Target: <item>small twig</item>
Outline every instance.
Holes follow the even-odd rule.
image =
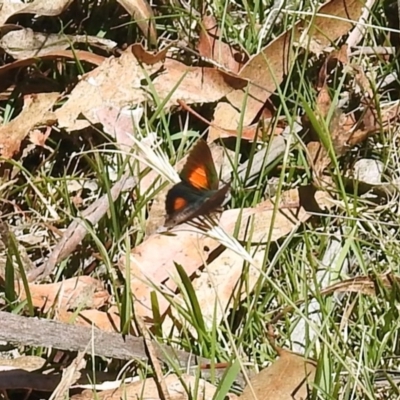
[[[143,338],[121,335],[81,326],[77,326],[49,320],[24,317],[0,311],[1,328],[0,333],[0,341],[20,345],[39,347],[48,347],[68,351],[88,352],[98,356],[127,360],[149,360]],[[196,373],[200,365],[211,364],[211,360],[201,357],[152,341],[152,345],[157,358],[173,368],[172,362],[177,362],[182,369],[188,369],[190,373]],[[211,377],[210,371],[202,370],[202,377],[207,378]],[[240,374],[236,381],[239,385],[244,386],[244,380]],[[225,370],[217,370],[215,375],[221,378]],[[93,343],[92,347],[87,348],[88,343]]]
[[[39,267],[32,271],[28,275],[28,280],[31,282],[39,278],[43,278],[51,274],[57,263],[69,256],[83,239],[86,235],[88,230],[86,225],[81,219],[75,219],[68,227],[63,236],[50,255],[48,260]],[[88,223],[94,225],[105,215],[109,208],[110,196],[112,201],[115,201],[119,196],[122,191],[132,189],[136,184],[136,179],[130,176],[127,172],[111,189],[110,194],[105,194],[92,204],[82,213],[82,217],[85,218]]]
[[[227,131],[222,128],[216,125],[209,121],[205,118],[195,111],[188,105],[183,101],[179,99],[177,101],[181,108],[190,113],[201,121],[208,125],[208,126],[218,130],[218,131],[226,133],[225,132]]]

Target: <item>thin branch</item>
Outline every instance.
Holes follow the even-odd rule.
[[[148,356],[143,338],[128,336],[123,336],[116,333],[105,332],[98,329],[72,325],[50,320],[24,317],[0,311],[0,341],[20,345],[39,347],[49,347],[61,350],[85,352],[99,356],[128,360],[134,359],[148,362]],[[152,341],[156,356],[164,363],[171,366],[174,362],[182,368],[189,369],[194,373],[203,365],[211,365],[210,360]],[[201,370],[201,375],[205,378],[212,376],[209,370]],[[223,377],[224,369],[215,369],[215,376]],[[240,375],[237,380],[238,385],[243,385],[243,379]]]

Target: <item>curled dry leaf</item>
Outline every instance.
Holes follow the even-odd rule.
[[[4,25],[11,16],[18,14],[33,14],[41,16],[56,16],[60,14],[71,4],[73,0],[35,0],[28,4],[21,2],[17,2],[14,0],[3,0],[1,5],[0,12],[0,26]]]
[[[116,42],[110,40],[84,35],[73,35],[56,34],[36,32],[29,28],[24,28],[9,32],[0,39],[0,47],[6,52],[17,60],[19,60],[36,57],[41,57],[46,54],[53,53],[64,50],[70,47],[75,43],[84,43],[104,47],[109,50],[110,50],[116,46]]]
[[[170,400],[184,400],[188,399],[209,400],[213,400],[217,388],[206,381],[187,374],[182,374],[179,378],[176,374],[171,374],[164,378],[170,396]],[[96,394],[96,398],[100,400],[118,400],[122,398],[133,399],[148,399],[157,400],[161,399],[158,389],[158,385],[153,378],[149,378],[143,381],[122,385],[117,389],[106,390]],[[70,399],[77,400],[89,400],[93,399],[93,394],[92,390],[86,390],[79,394],[75,395]],[[187,392],[187,387],[191,392],[189,395]]]
[[[39,93],[25,96],[23,109],[19,115],[8,123],[0,127],[0,153],[5,158],[10,158],[19,151],[21,142],[22,142],[32,129],[41,125],[52,125],[55,121],[55,117],[53,113],[49,111],[53,106],[59,97],[59,93]]]
[[[148,65],[153,65],[164,61],[170,49],[176,42],[172,42],[167,46],[163,48],[163,49],[156,53],[152,53],[145,50],[142,44],[134,44],[131,46],[131,50],[134,55],[139,62],[144,63]]]
[[[179,98],[189,104],[213,102],[217,101],[233,90],[232,84],[243,87],[247,82],[240,78],[229,77],[212,68],[196,67],[189,67],[175,60],[170,59],[151,65],[144,65],[140,63],[129,48],[118,58],[111,57],[96,69],[85,75],[73,90],[67,101],[56,113],[60,126],[70,130],[82,129],[90,125],[88,119],[92,123],[99,123],[98,119],[94,110],[106,103],[118,108],[139,104],[151,99],[146,84],[146,76],[154,76],[153,85],[161,102],[169,96],[164,108],[175,107]],[[81,113],[86,119],[77,119]],[[145,74],[143,68],[147,69]]]
[[[243,104],[246,97],[246,90],[235,90],[227,95],[228,104],[216,108],[213,121],[216,126],[231,129],[236,129],[242,117],[244,126],[250,125],[266,101],[281,83],[285,75],[290,69],[293,62],[291,54],[291,45],[299,39],[304,28],[303,24],[299,22],[292,28],[282,34],[265,47],[260,53],[252,57],[239,72],[239,76],[250,81],[246,105],[243,109]],[[324,45],[328,44],[349,31],[353,25],[350,21],[357,21],[361,13],[363,3],[357,0],[333,0],[323,5],[317,13],[327,15],[313,18],[309,28],[308,35]],[[329,18],[329,14],[345,20],[339,22],[337,18]]]
[[[109,301],[109,294],[104,288],[103,284],[99,281],[88,276],[82,276],[77,278],[71,278],[64,281],[51,284],[29,284],[29,289],[32,300],[33,306],[42,309],[46,312],[53,307],[57,309],[66,310],[81,308],[100,308]],[[21,301],[26,300],[26,293],[22,282],[16,282],[15,289]]]
[[[146,0],[117,0],[128,12],[134,19],[137,24],[151,44],[155,45],[157,42],[157,33],[155,25],[153,12],[149,4]]]
[[[265,399],[267,392],[270,399],[289,400],[300,400],[308,398],[308,386],[312,384],[314,380],[316,369],[316,364],[313,360],[308,360],[301,356],[281,349],[279,358],[268,367],[250,379],[250,384],[244,388],[242,395],[238,398],[244,400]]]

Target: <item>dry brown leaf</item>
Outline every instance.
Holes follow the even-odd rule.
[[[165,72],[155,79],[154,86],[162,100],[173,92],[172,97],[165,106],[170,107],[176,105],[178,98],[188,104],[199,103],[215,102],[219,100],[235,88],[246,86],[247,80],[220,71],[213,68],[199,67],[189,67],[175,60],[167,59],[164,64]],[[178,88],[174,89],[178,82],[180,82]]]
[[[148,65],[153,65],[164,61],[170,49],[175,43],[174,41],[160,51],[156,53],[152,53],[147,51],[143,48],[142,44],[134,44],[131,46],[131,50],[134,55],[138,61],[144,63]]]
[[[20,29],[11,31],[5,35],[0,40],[0,47],[6,52],[17,60],[37,57],[41,57],[47,54],[53,54],[59,51],[62,51],[70,47],[75,43],[84,43],[102,47],[110,50],[116,46],[116,42],[109,40],[86,35],[74,35],[56,34],[36,32],[29,28]]]
[[[237,129],[238,123],[242,115],[244,126],[250,125],[266,101],[282,81],[284,76],[290,68],[293,61],[290,54],[291,44],[300,38],[302,28],[302,24],[298,23],[292,28],[281,35],[269,44],[258,54],[252,57],[239,72],[239,76],[250,80],[247,102],[243,111],[243,104],[246,94],[246,90],[236,90],[227,95],[228,103],[224,106],[216,109],[213,122],[217,126],[229,129]],[[336,19],[321,16],[313,18],[309,35],[326,45],[347,33],[352,26],[349,22],[340,22]],[[333,15],[342,18],[357,21],[361,13],[363,3],[357,0],[333,0],[323,5],[318,11],[319,14]]]
[[[142,68],[146,68],[147,75],[156,75],[153,81],[153,85],[161,102],[171,95],[165,106],[166,109],[177,105],[177,100],[182,98],[187,104],[213,102],[217,101],[233,90],[232,79],[238,85],[243,87],[246,83],[243,79],[231,77],[227,84],[227,76],[212,68],[196,67],[189,67],[175,60],[168,59],[163,63],[157,63],[152,65],[142,66],[133,54],[131,49],[127,49],[119,58],[110,57],[100,66],[83,77],[73,90],[65,104],[55,112],[59,122],[59,126],[71,131],[82,129],[90,125],[88,119],[92,123],[99,123],[98,119],[94,110],[106,104],[119,108],[136,105],[150,99],[147,87],[143,82],[147,78]],[[84,115],[85,119],[79,119],[80,114]]]
[[[32,301],[34,307],[43,309],[46,312],[53,307],[65,310],[80,308],[99,308],[108,302],[110,296],[101,282],[88,276],[81,276],[77,278],[71,278],[64,281],[50,284],[29,284],[29,289]],[[26,300],[26,293],[22,282],[16,282],[15,289],[20,301]]]
[[[119,58],[111,57],[105,60],[99,67],[84,75],[80,81],[72,91],[64,105],[55,112],[58,119],[59,126],[68,130],[79,130],[90,126],[90,122],[94,124],[99,122],[95,110],[105,104],[111,105],[120,108],[133,104],[138,104],[146,100],[147,96],[141,89],[142,85],[140,81],[144,78],[141,69],[129,48],[129,51],[125,51]],[[147,71],[153,74],[157,69]],[[84,118],[80,119],[80,114],[83,114]]]
[[[319,15],[311,20],[307,27],[303,26],[303,27],[308,29],[307,33],[308,37],[315,41],[317,41],[323,46],[327,46],[340,37],[346,34],[355,27],[360,17],[364,3],[358,0],[332,0],[323,4],[317,12]]]
[[[120,332],[120,317],[116,314],[112,312],[105,312],[93,309],[81,310],[77,316],[76,313],[63,310],[60,310],[56,315],[56,320],[67,323],[71,323],[72,320],[74,325],[88,326],[94,326],[104,331],[109,332]]]
[[[217,388],[206,381],[187,374],[182,374],[179,378],[176,374],[171,374],[164,378],[170,395],[170,400],[186,400],[190,399],[207,400],[212,400]],[[140,399],[149,399],[156,400],[161,399],[156,382],[151,377],[143,381],[123,385],[118,389],[105,390],[96,394],[96,398],[100,400]],[[71,400],[93,400],[93,392],[90,390],[84,390],[82,393],[72,396]],[[185,387],[191,389],[191,395],[187,393]],[[186,385],[184,387],[182,382]]]
[[[60,95],[57,93],[42,93],[29,95],[24,97],[24,105],[20,114],[8,123],[6,125],[0,126],[0,153],[5,158],[10,158],[19,151],[21,142],[22,142],[32,129],[40,125],[52,125],[55,121],[55,117],[53,113],[49,111],[57,100]]]
[[[139,27],[151,44],[155,45],[157,42],[157,33],[155,25],[153,12],[149,4],[146,0],[117,0],[128,12],[132,16]]]
[[[248,59],[248,54],[242,54],[232,48],[229,44],[225,43],[220,39],[221,35],[216,19],[212,16],[204,16],[202,22],[201,30],[200,30],[198,46],[197,47],[200,55],[213,60],[231,72],[238,73],[243,65]]]
[[[243,127],[241,133],[240,138],[244,140],[253,141],[261,140],[262,142],[266,138],[272,135],[281,135],[285,128],[284,124],[278,124],[274,126],[271,119],[266,119],[262,121],[262,124],[258,123]],[[208,138],[207,136],[209,142],[213,142],[219,138],[238,137],[239,135],[238,130],[234,130],[222,128],[217,127],[213,126],[213,131],[209,133]],[[218,137],[214,136],[217,131],[218,133]]]
[[[30,132],[29,137],[30,140],[32,144],[37,145],[35,146],[45,147],[46,140],[47,140],[51,132],[51,128],[49,126],[44,133],[41,130],[35,129]]]
[[[276,85],[282,81],[289,65],[289,53],[292,31],[289,31],[282,34],[268,45],[262,52],[251,58],[245,65],[239,73],[239,76],[247,79],[251,82],[249,85],[247,101],[245,109],[243,105],[246,94],[246,90],[236,90],[227,95],[228,103],[219,103],[214,114],[213,124],[222,128],[237,130],[240,119],[243,118],[243,126],[250,125],[266,101],[276,89]],[[210,127],[210,133],[212,137],[218,136],[218,132],[214,132],[214,128]]]
[[[269,399],[284,400],[302,400],[308,398],[308,385],[311,385],[314,380],[316,369],[316,363],[301,356],[281,349],[279,358],[270,366],[251,378],[250,385],[246,386],[242,394],[238,399],[245,400],[261,400],[265,399],[267,394]],[[254,391],[255,397],[253,396]]]
[[[43,16],[56,16],[60,14],[71,4],[73,0],[35,0],[28,4],[21,2],[17,2],[13,0],[3,0],[0,9],[0,26],[4,25],[11,16],[18,14],[33,14]]]

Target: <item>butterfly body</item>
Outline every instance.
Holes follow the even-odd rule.
[[[219,189],[219,182],[215,167],[209,147],[203,140],[199,140],[188,157],[188,160],[180,174],[181,181],[172,187],[167,195],[166,202],[166,212],[167,216],[165,226],[170,227],[190,220],[199,216],[208,214],[220,207],[224,200],[230,188],[230,184],[226,184]]]

